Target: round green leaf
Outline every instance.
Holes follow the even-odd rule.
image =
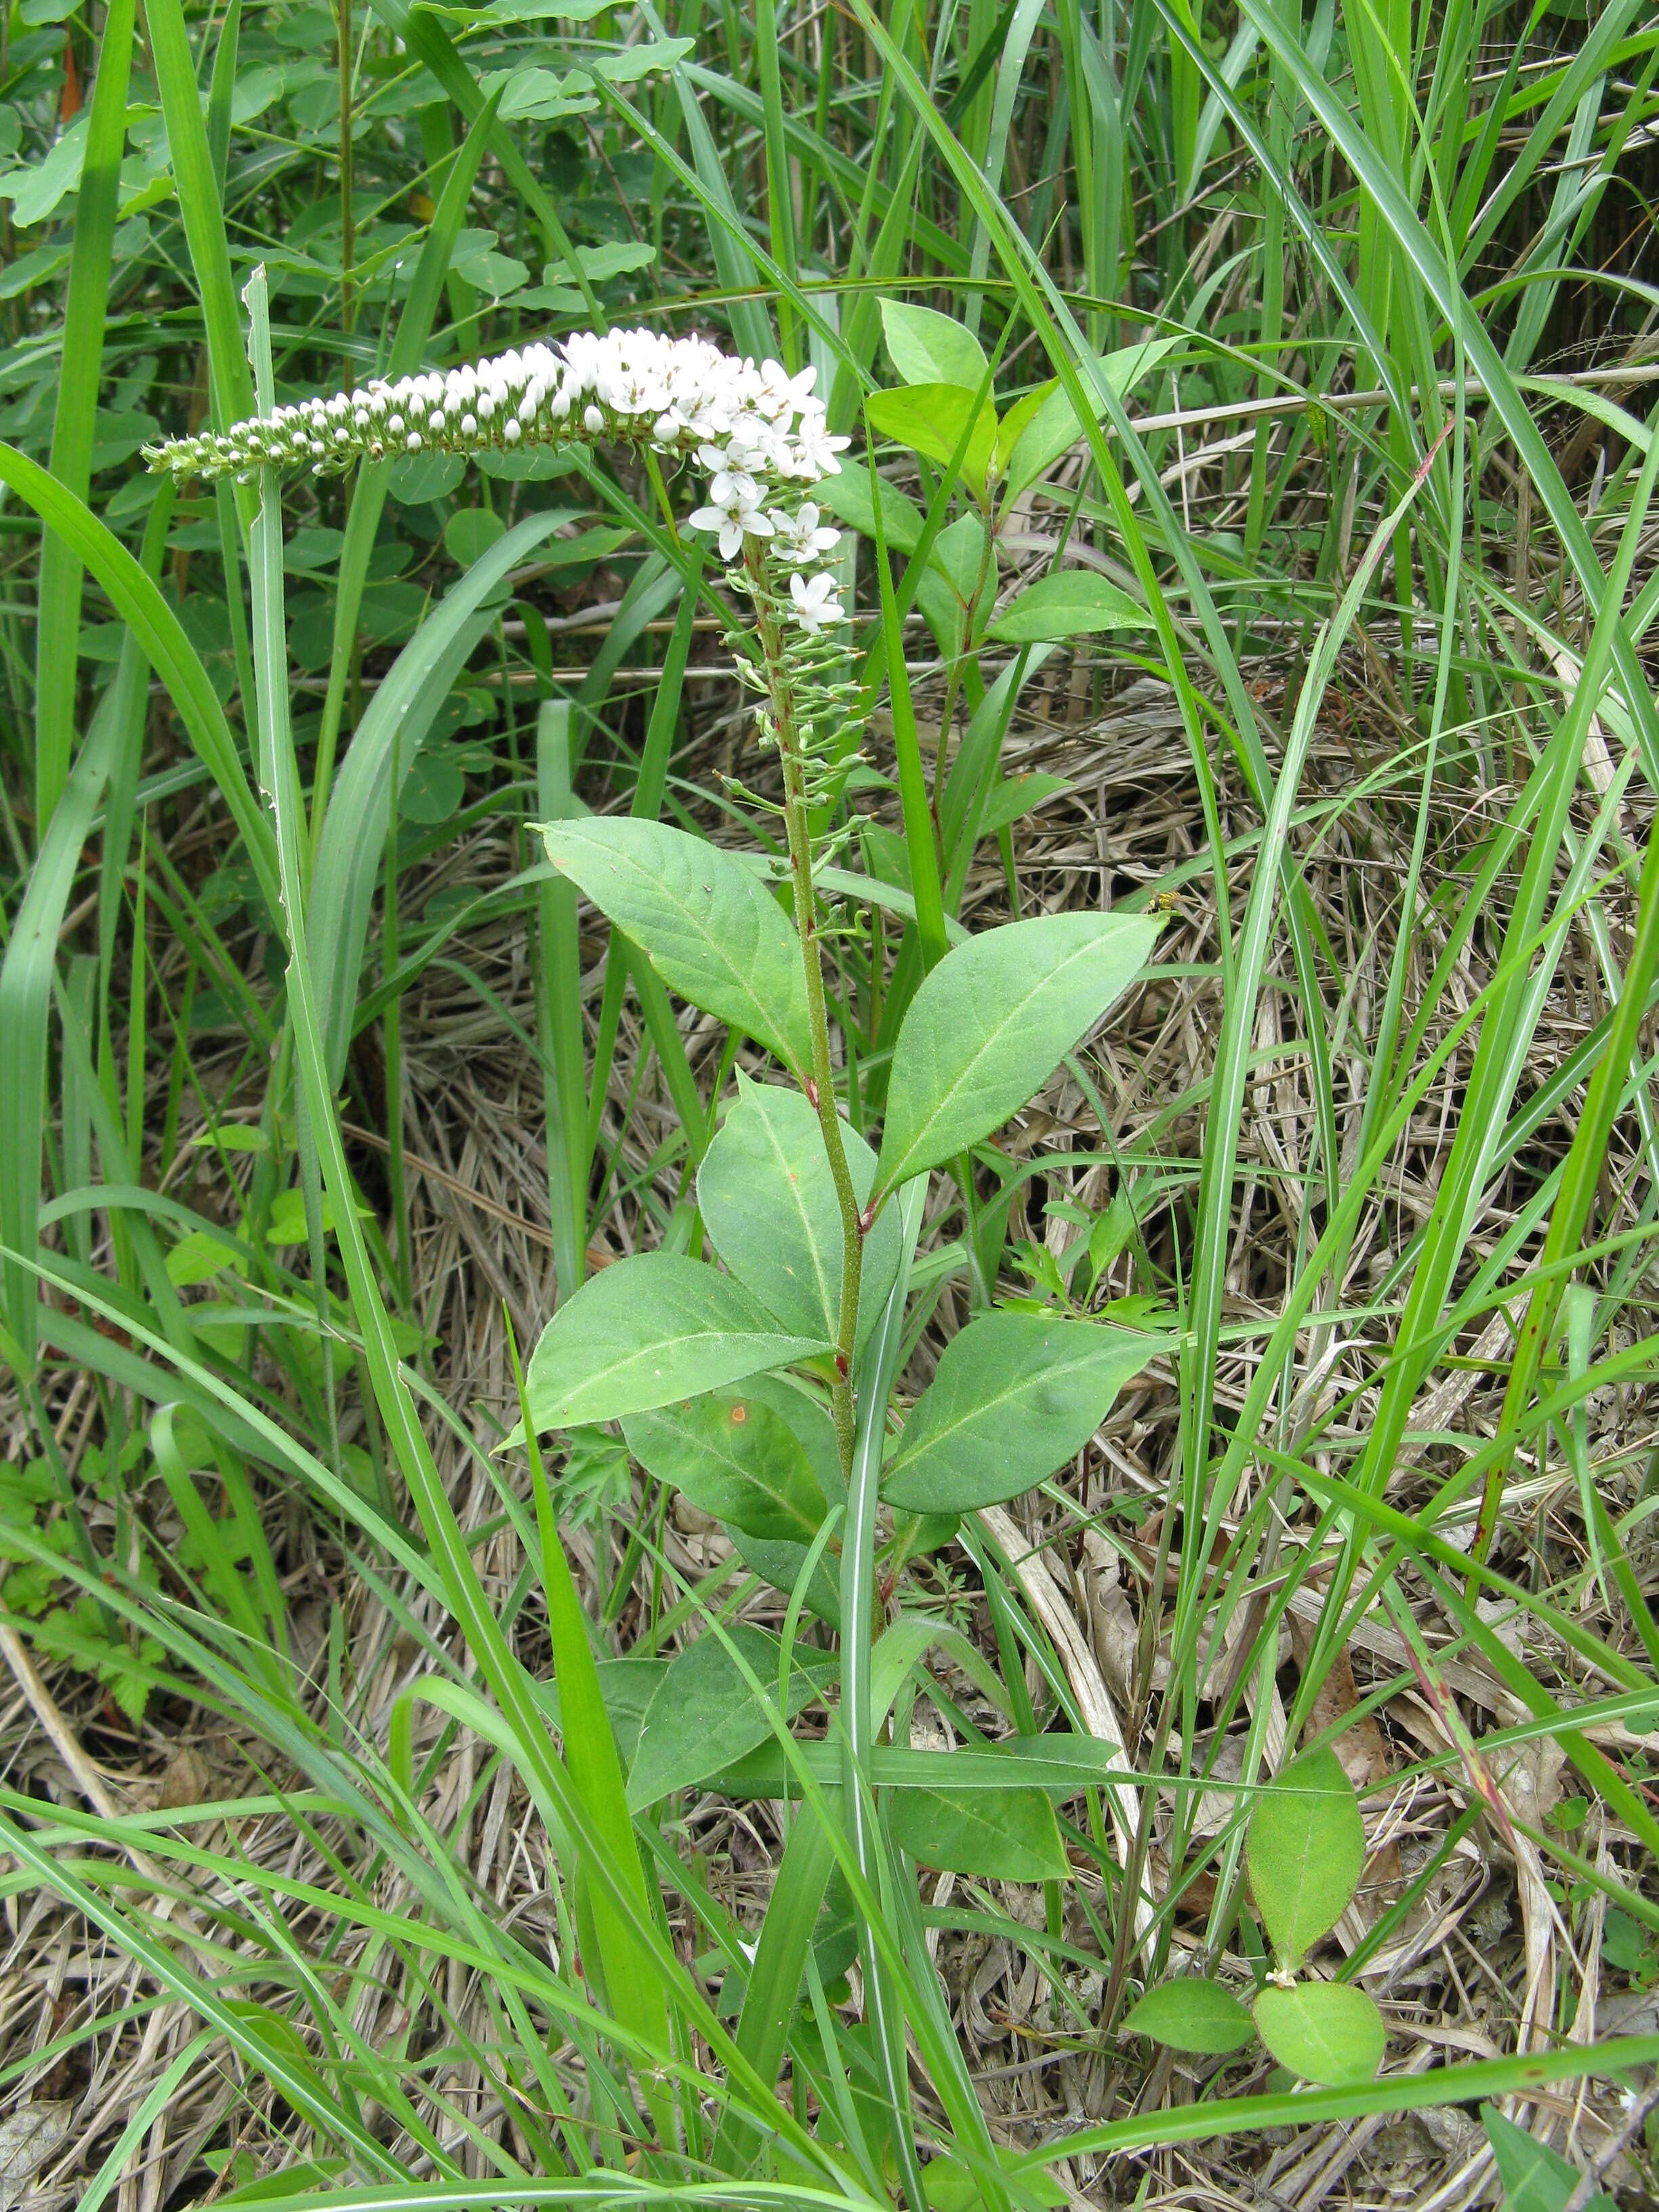
[[[1232,1996],[1212,1981],[1188,1978],[1150,1989],[1126,2017],[1123,2028],[1180,2051],[1203,2055],[1222,2055],[1237,2051],[1255,2039],[1255,2029],[1247,2009]]]
[[[1118,588],[1091,571],[1073,568],[1045,578],[1019,594],[990,626],[988,635],[995,641],[1018,645],[1065,641],[1089,634],[1150,628],[1152,620],[1146,611]]]
[[[398,811],[403,817],[430,827],[450,820],[461,805],[465,793],[465,778],[459,765],[443,754],[422,751],[410,763],[398,797]]]
[[[1344,1984],[1302,1982],[1288,1988],[1271,1984],[1262,1990],[1255,2002],[1255,2026],[1267,2048],[1279,2063],[1305,2081],[1335,2088],[1360,2085],[1374,2078],[1386,2049],[1386,2030],[1376,2005],[1364,1991]]]
[[[756,1538],[810,1545],[822,1522],[828,1506],[805,1449],[782,1418],[757,1398],[722,1391],[631,1415],[623,1425],[633,1456],[656,1479],[683,1492],[694,1506]]]
[[[505,526],[500,516],[482,507],[459,509],[448,519],[443,535],[446,550],[462,568],[468,568],[504,534]]]
[[[1033,1314],[992,1313],[971,1320],[946,1346],[933,1382],[918,1402],[881,1480],[882,1495],[892,1504],[915,1512],[956,1514],[1001,1502],[1039,1483],[1081,1449],[1099,1425],[1122,1383],[1142,1369],[1158,1346],[1155,1339],[1086,1322]]]
[[[697,1196],[706,1226],[722,1262],[789,1331],[834,1341],[838,1334],[843,1242],[841,1213],[817,1113],[802,1092],[740,1080],[740,1095],[710,1146],[697,1175]],[[879,1218],[865,1240],[858,1334],[860,1346],[878,1318],[899,1266],[899,1231],[896,1215],[888,1211]],[[862,1139],[843,1125],[842,1137],[856,1196],[861,1204],[867,1199],[875,1175],[875,1155]]]
[[[1364,1829],[1354,1790],[1334,1753],[1327,1747],[1293,1762],[1258,1797],[1251,1819],[1247,1850],[1250,1887],[1261,1919],[1283,1964],[1293,1968],[1313,1943],[1333,1926],[1355,1892],[1365,1858]]]

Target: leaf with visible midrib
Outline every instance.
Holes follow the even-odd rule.
[[[623,1260],[594,1275],[556,1314],[537,1343],[526,1378],[527,1401],[538,1431],[617,1419],[740,1381],[743,1377],[829,1349],[827,1342],[785,1334],[743,1287],[708,1264],[659,1251]]]
[[[647,1708],[628,1784],[628,1802],[635,1812],[680,1789],[690,1787],[738,1759],[772,1735],[768,1716],[725,1641],[711,1630],[674,1659]],[[781,1646],[778,1638],[740,1623],[724,1632],[771,1698],[776,1698]],[[807,1661],[796,1657],[790,1679],[788,1715],[793,1717],[836,1675],[838,1662],[821,1656]]]
[[[787,1329],[835,1340],[839,1329],[843,1240],[840,1209],[817,1113],[802,1092],[740,1079],[740,1096],[714,1139],[698,1172],[697,1194],[705,1224],[721,1261]],[[897,1217],[886,1212],[864,1239],[858,1340],[860,1347],[878,1319],[899,1264]],[[856,1197],[864,1203],[875,1177],[875,1156],[862,1139],[843,1125],[842,1139]]]
[[[958,1791],[944,1786],[900,1788],[889,1793],[886,1802],[894,1840],[925,1866],[988,1878],[1031,1882],[1064,1878],[1069,1870],[1053,1808],[1042,1790],[1011,1786],[1005,1790]]]
[[[623,1425],[630,1452],[649,1474],[681,1492],[698,1509],[758,1540],[808,1545],[816,1534],[829,1508],[805,1449],[781,1416],[756,1398],[722,1390],[632,1415]]]
[[[1030,1097],[1139,972],[1163,925],[1157,916],[1066,913],[1036,918],[986,932],[954,948],[926,978],[908,1010],[894,1049],[877,1188],[883,1194],[988,1136]]]
[[[1123,2032],[1145,2035],[1159,2043],[1186,2052],[1212,2056],[1228,2054],[1255,2040],[1256,2032],[1250,2015],[1239,2001],[1212,1981],[1188,1978],[1150,1989],[1123,2020]]]
[[[704,840],[658,823],[624,818],[555,823],[540,830],[549,859],[647,957],[665,983],[701,1009],[726,1021],[762,1043],[803,1078],[811,1069],[811,1040],[801,949],[796,932],[774,897],[741,861]]]
[[[1333,1926],[1355,1891],[1364,1863],[1364,1831],[1353,1788],[1333,1751],[1325,1747],[1293,1762],[1260,1795],[1252,1814],[1246,1851],[1250,1886],[1265,1929],[1285,1966],[1295,1966],[1312,1943]]]
[[[995,641],[1016,644],[1055,641],[1101,632],[1151,628],[1152,617],[1126,593],[1089,571],[1073,570],[1044,578],[1021,592],[990,625],[988,635]]]
[[[1255,2026],[1273,2057],[1302,2078],[1328,2088],[1357,2086],[1374,2078],[1386,2050],[1386,2031],[1376,2005],[1364,1991],[1340,1983],[1299,1982],[1289,1988],[1271,1984],[1260,1991],[1255,2004]]]
[[[918,1402],[881,1480],[881,1492],[890,1504],[910,1511],[958,1513],[1001,1502],[1039,1483],[1081,1449],[1097,1427],[1122,1383],[1143,1368],[1158,1347],[1154,1339],[1086,1322],[1030,1314],[992,1313],[972,1319],[947,1345],[932,1383]]]

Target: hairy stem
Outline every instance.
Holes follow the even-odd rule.
[[[862,1267],[863,1226],[836,1106],[822,965],[817,943],[803,745],[780,631],[760,547],[748,538],[744,555],[751,582],[772,720],[780,744],[785,781],[785,820],[790,857],[796,923],[801,943],[811,1042],[812,1071],[809,1092],[816,1110],[841,1212],[843,1241],[840,1307],[831,1405],[842,1474],[851,1476],[855,1438],[854,1364]]]

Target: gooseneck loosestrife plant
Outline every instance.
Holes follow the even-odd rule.
[[[1067,1865],[1049,1796],[1005,1753],[993,1779],[880,1788],[878,1735],[926,1644],[950,1641],[950,1626],[887,1613],[874,1566],[884,1507],[895,1562],[945,1540],[962,1515],[1007,1500],[1051,1474],[1091,1437],[1119,1389],[1168,1340],[1145,1329],[990,1302],[987,1288],[890,1443],[910,1267],[933,1173],[954,1175],[971,1221],[974,1152],[1029,1100],[1143,969],[1161,921],[1127,913],[1041,915],[963,939],[935,959],[906,1008],[885,1073],[878,1153],[846,1123],[823,972],[813,819],[854,752],[865,698],[844,679],[836,532],[809,494],[841,465],[811,374],[728,357],[707,342],[631,330],[525,347],[471,368],[376,382],[153,449],[152,468],[258,483],[264,525],[261,685],[279,680],[279,472],[327,473],[427,451],[466,454],[579,445],[642,456],[666,507],[668,463],[689,464],[704,486],[688,525],[715,538],[738,609],[732,642],[782,779],[781,814],[788,854],[787,912],[766,866],[654,820],[577,815],[543,827],[546,854],[678,993],[787,1070],[793,1090],[744,1077],[698,1169],[698,1211],[720,1266],[667,1249],[619,1260],[562,1300],[521,1383],[572,1779],[609,1848],[585,1936],[632,2033],[658,2041],[663,2000],[640,1997],[639,1962],[653,1941],[628,1820],[691,1785],[804,1800],[749,1980],[734,2048],[698,2016],[733,2086],[775,2082],[830,1875],[839,1863],[855,1900],[867,2008],[905,2195],[927,2197],[908,2117],[907,2026],[917,2039],[963,2158],[988,2203],[1008,2201],[951,2022],[915,1998],[934,1985],[905,1855],[975,1875],[1060,1881]],[[805,1662],[782,1642],[716,1621],[666,1668],[640,1722],[623,1800],[615,1747],[572,1741],[580,1694],[604,1712],[540,1474],[538,1436],[614,1424],[645,1470],[715,1516],[763,1574],[839,1626],[839,1655]],[[823,1791],[786,1723],[839,1675],[841,1756]],[[740,2165],[763,2146],[743,2124],[728,2124],[715,2148]],[[841,1551],[839,1606],[819,1596],[824,1553]],[[659,1984],[696,2010],[682,1976],[664,1960]],[[261,729],[286,727],[275,702],[260,701]],[[786,1768],[749,1771],[770,1741]],[[661,2074],[642,2084],[659,2129]],[[468,1634],[493,1641],[474,1605]],[[423,1486],[422,1513],[447,1510]]]

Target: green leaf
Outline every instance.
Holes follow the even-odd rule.
[[[1481,2118],[1488,2136],[1509,2212],[1560,2212],[1579,2182],[1579,2172],[1567,2160],[1487,2104],[1481,2106]],[[1588,2201],[1586,2212],[1618,2212],[1613,2198],[1604,2192],[1596,2192]]]
[[[544,825],[542,834],[548,856],[623,933],[646,953],[666,986],[763,1044],[803,1078],[811,1067],[811,1042],[801,948],[793,927],[762,883],[734,856],[688,833],[643,819],[590,819]]]
[[[824,1519],[828,1504],[803,1446],[781,1416],[754,1397],[720,1391],[632,1415],[623,1425],[629,1448],[648,1474],[682,1493],[699,1509],[757,1539],[809,1545]]]
[[[890,1504],[910,1511],[959,1513],[1003,1501],[1040,1482],[1082,1448],[1100,1424],[1122,1383],[1142,1369],[1157,1347],[1156,1340],[1086,1322],[1022,1313],[992,1313],[972,1319],[947,1345],[933,1382],[915,1407],[882,1480],[882,1495]]]
[[[1250,1886],[1261,1920],[1284,1966],[1294,1968],[1312,1943],[1333,1926],[1355,1892],[1364,1864],[1365,1848],[1363,1825],[1354,1790],[1334,1752],[1326,1747],[1293,1762],[1260,1795],[1252,1814],[1246,1851]]]
[[[1056,383],[1051,386],[1016,441],[1007,459],[1003,501],[1006,507],[1085,434],[1071,398]],[[1164,338],[1136,344],[1099,358],[1097,365],[1111,389],[1121,397],[1139,379],[1152,369],[1181,341]]]
[[[658,1252],[627,1258],[597,1273],[556,1314],[538,1340],[528,1368],[527,1395],[537,1431],[618,1419],[735,1382],[748,1376],[830,1348],[827,1342],[784,1334],[742,1286],[709,1266],[679,1255]]]
[[[1042,1790],[1012,1786],[1005,1790],[959,1791],[944,1786],[899,1789],[887,1798],[893,1840],[924,1866],[979,1876],[1029,1882],[1064,1878],[1070,1872],[1053,1808]]]
[[[1297,2075],[1323,2087],[1345,2087],[1369,2082],[1377,2072],[1386,2049],[1386,2030],[1376,2006],[1365,1992],[1346,1984],[1300,1982],[1289,1988],[1271,1984],[1261,1990],[1255,2002],[1255,2027],[1272,2055]]]
[[[885,299],[880,303],[884,331],[893,365],[907,386],[947,384],[977,392],[988,362],[977,337],[959,320],[933,310]]]
[[[954,948],[923,981],[905,1016],[893,1056],[878,1180],[882,1194],[986,1138],[1030,1098],[1140,971],[1163,924],[1158,917],[1073,913],[1040,917],[984,933]]]
[[[628,1802],[635,1813],[676,1790],[693,1786],[769,1739],[772,1730],[766,1713],[723,1638],[709,1631],[674,1659],[647,1708],[628,1784]],[[775,1699],[781,1646],[779,1638],[740,1623],[724,1632],[770,1696]],[[788,1716],[792,1717],[820,1694],[839,1669],[835,1658],[820,1658],[809,1662],[795,1661],[789,1680]]]
[[[943,466],[951,460],[974,408],[976,393],[950,383],[934,382],[872,394],[866,401],[866,414],[873,430],[897,440]],[[963,464],[962,481],[976,493],[983,489],[990,471],[996,440],[997,417],[988,403],[979,412]],[[887,494],[883,487],[883,523],[886,524]]]
[[[838,475],[823,479],[814,489],[817,503],[838,520],[872,541],[876,535],[875,507],[869,468],[848,457],[842,457]],[[880,490],[882,529],[890,547],[908,556],[915,552],[923,532],[924,517],[912,501],[883,477]]]
[[[980,838],[990,837],[1045,804],[1048,800],[1073,788],[1066,778],[1042,771],[1034,771],[999,781],[991,789],[981,813],[978,827]]]
[[[1004,612],[989,625],[988,636],[996,641],[1017,645],[1065,641],[1081,635],[1109,631],[1151,629],[1152,617],[1127,594],[1090,570],[1073,569],[1046,577],[1018,595]]]
[[[1256,2031],[1249,2014],[1236,1997],[1212,1981],[1191,1977],[1150,1989],[1123,2020],[1125,2032],[1142,2034],[1176,2050],[1202,2055],[1221,2055],[1237,2051],[1255,2039]]]
[[[708,1149],[696,1179],[699,1206],[720,1258],[787,1331],[833,1342],[838,1334],[843,1241],[840,1209],[817,1115],[802,1092],[740,1080],[740,1096]],[[899,1242],[896,1218],[883,1214],[866,1240],[857,1340],[860,1347],[874,1325],[898,1267]],[[862,1139],[843,1126],[842,1138],[855,1193],[864,1204],[875,1179],[876,1157]]]

